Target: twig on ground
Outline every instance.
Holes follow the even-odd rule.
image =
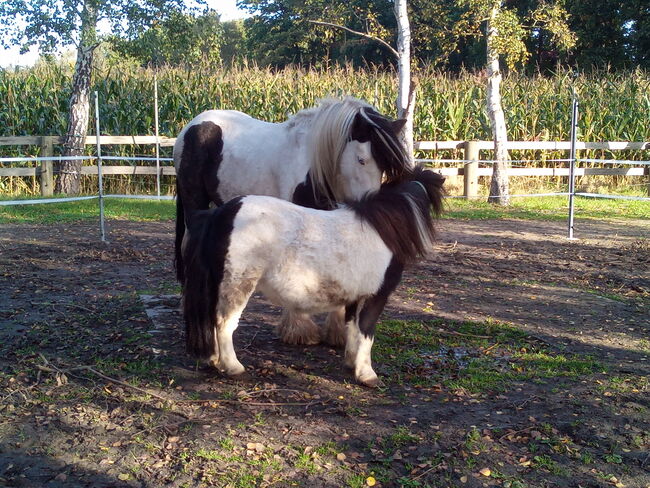
[[[487,336],[470,334],[462,333],[454,331],[447,331],[443,329],[436,329],[436,332],[444,335],[448,335],[459,336],[477,338],[484,339],[488,339],[492,338],[491,336]]]
[[[45,366],[41,365],[36,366],[39,370],[52,373],[65,374],[75,371],[87,371],[107,381],[132,389],[141,393],[149,395],[165,402],[174,402],[174,400],[163,396],[142,388],[135,386],[123,381],[113,378],[102,373],[89,366],[79,366],[63,369],[58,368],[50,363],[41,353],[40,356],[46,364]]]
[[[54,308],[57,306],[62,306],[72,308],[78,308],[78,309],[86,311],[90,313],[95,313],[94,311],[86,307],[80,305],[69,303],[61,303],[39,302],[34,302],[30,301],[31,306],[32,305],[44,305],[49,306]]]

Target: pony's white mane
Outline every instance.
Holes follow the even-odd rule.
[[[346,97],[342,99],[330,98],[321,99],[318,106],[298,112],[292,119],[295,125],[308,118],[311,122],[306,140],[307,148],[307,156],[310,161],[310,173],[314,190],[321,194],[340,202],[344,199],[343,190],[338,174],[341,155],[346,145],[350,140],[350,134],[353,121],[360,109],[371,106],[364,101],[351,97]]]

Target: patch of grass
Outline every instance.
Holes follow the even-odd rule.
[[[511,325],[490,320],[485,322],[463,322],[435,321],[427,322],[394,320],[380,322],[373,352],[376,363],[387,372],[385,381],[425,386],[440,384],[452,390],[462,389],[471,393],[504,390],[514,381],[542,381],[548,378],[564,377],[574,378],[601,370],[602,365],[589,356],[567,355],[552,351],[542,344]]]
[[[563,476],[567,474],[566,470],[560,466],[550,456],[546,455],[538,455],[533,457],[532,466],[536,468],[545,470],[555,475]]]
[[[99,218],[99,205],[97,199],[81,201],[41,204],[0,206],[0,223],[47,223],[66,222]],[[154,200],[119,199],[106,198],[104,202],[104,210],[106,219],[116,219],[138,221],[150,221],[171,220],[175,218],[175,202],[168,200],[159,201]],[[2,197],[0,200],[12,200],[17,198]],[[39,199],[31,197],[27,199]]]
[[[510,207],[502,207],[486,203],[484,199],[467,201],[463,199],[448,199],[445,217],[473,220],[511,218],[521,219],[562,221],[567,218],[568,210],[567,197],[556,197],[512,198]],[[98,218],[99,210],[98,199],[73,202],[67,202],[44,204],[0,206],[0,223],[51,223],[65,221],[72,221]],[[106,218],[145,221],[172,220],[175,215],[174,201],[168,201],[106,198],[104,202]],[[643,201],[613,200],[576,197],[575,202],[575,214],[577,218],[603,219],[620,218],[642,219],[650,215],[650,202]],[[20,199],[12,197],[1,197],[0,200]],[[22,199],[39,199],[39,197],[26,197]]]
[[[566,220],[568,215],[568,196],[549,196],[547,197],[523,197],[512,198],[510,207],[502,207],[485,202],[487,197],[474,200],[467,200],[460,198],[448,199],[446,211],[444,215],[449,218],[454,218],[474,220],[479,219],[498,219],[507,218],[556,221]],[[620,200],[614,200],[595,198],[575,197],[575,216],[579,218],[600,219],[622,218],[645,219],[650,213],[650,202],[646,201]]]

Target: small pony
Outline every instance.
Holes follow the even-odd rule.
[[[293,311],[311,314],[328,312],[344,306],[346,332],[345,365],[353,369],[356,381],[369,387],[377,386],[378,378],[371,365],[371,351],[376,323],[390,295],[398,285],[405,265],[426,253],[434,237],[434,217],[441,214],[444,176],[417,166],[400,183],[383,183],[379,191],[330,211],[306,208],[274,197],[262,196],[238,197],[213,210],[195,212],[190,219],[190,228],[183,245],[184,260],[187,266],[183,291],[183,311],[186,327],[186,346],[189,353],[207,361],[226,375],[236,376],[245,372],[234,351],[232,335],[251,295],[257,289],[272,302]]]
[[[399,135],[405,120],[391,120],[377,111],[365,101],[350,97],[341,99],[331,98],[320,100],[318,106],[300,111],[282,123],[268,123],[234,110],[209,110],[198,115],[184,127],[176,140],[173,153],[177,177],[175,260],[178,281],[183,284],[185,267],[181,248],[189,215],[198,210],[220,205],[239,195],[269,195],[311,208],[332,209],[339,203],[359,199],[368,192],[378,190],[382,181],[397,181],[411,164]],[[284,311],[279,330],[282,341],[293,344],[315,344],[321,341],[321,329],[305,314],[295,314]],[[342,345],[344,338],[343,309],[329,315],[323,339],[333,345]]]

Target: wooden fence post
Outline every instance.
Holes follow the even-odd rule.
[[[40,161],[40,170],[39,174],[41,193],[42,196],[53,196],[53,161]],[[53,156],[53,149],[52,138],[48,136],[41,136],[39,144],[41,157],[49,157]]]
[[[479,154],[479,145],[477,141],[466,141],[464,144],[464,197],[468,199],[478,196],[478,174],[477,174]]]

